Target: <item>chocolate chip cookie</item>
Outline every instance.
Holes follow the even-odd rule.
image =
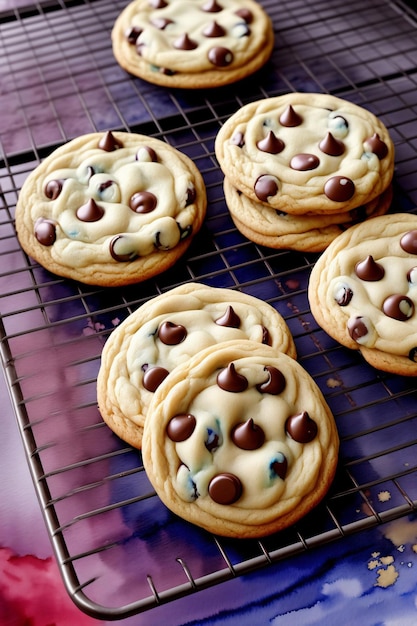
[[[242,538],[263,536],[282,529],[296,522],[316,505],[329,489],[337,465],[339,441],[334,419],[320,391],[308,373],[294,360],[268,346],[250,341],[232,341],[200,351],[186,363],[178,366],[163,382],[154,395],[145,424],[142,450],[145,469],[158,495],[168,508],[181,517],[215,534]]]
[[[112,33],[113,52],[118,63],[129,72],[150,82],[164,86],[196,89],[215,87],[235,82],[253,73],[265,64],[271,54],[274,43],[274,34],[271,20],[259,4],[253,0],[134,0],[124,9],[115,22]]]
[[[77,138],[54,150],[29,176],[20,191],[16,212],[17,235],[24,250],[45,268],[59,275],[93,285],[113,286],[139,282],[158,274],[173,265],[183,254],[200,228],[204,218],[207,204],[205,186],[201,175],[191,159],[163,141],[142,135],[122,132],[91,133]]]
[[[376,217],[365,223],[352,227],[335,239],[320,257],[311,272],[308,294],[311,310],[318,324],[331,336],[346,347],[359,350],[367,361],[377,369],[407,376],[417,376],[417,215],[403,213]]]
[[[215,288],[196,283],[187,283],[149,300],[128,317],[122,324],[113,331],[103,349],[97,384],[98,405],[103,419],[116,434],[133,446],[140,448],[144,423],[153,395],[161,383],[177,365],[187,363],[192,355],[210,346],[234,339],[242,342],[249,340],[270,346],[276,351],[284,351],[295,359],[296,353],[292,336],[283,318],[272,306],[256,298],[234,290]]]
[[[331,95],[310,93],[291,93],[248,103],[227,119],[216,136],[215,151],[221,168],[231,184],[251,200],[291,215],[320,214],[324,215],[346,213],[368,204],[382,195],[391,183],[394,167],[394,147],[386,127],[375,115],[359,106]]]

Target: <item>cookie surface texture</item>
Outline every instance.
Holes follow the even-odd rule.
[[[233,186],[253,200],[289,214],[326,214],[347,212],[370,202],[382,194],[391,184],[394,166],[394,150],[393,143],[384,124],[370,112],[354,104],[330,95],[309,93],[291,93],[249,103],[234,113],[219,130],[215,143],[216,156],[222,170]]]
[[[232,341],[199,353],[187,364],[176,369],[159,388],[155,394],[145,426],[143,445],[144,466],[157,493],[167,507],[183,518],[216,534],[234,537],[260,537],[282,529],[294,523],[314,507],[329,489],[337,464],[339,440],[333,417],[320,391],[310,376],[295,360],[259,344]]]
[[[211,88],[235,82],[251,74],[263,66],[271,55],[274,43],[274,34],[271,20],[260,5],[252,0],[134,0],[124,9],[115,22],[112,33],[113,52],[118,63],[127,71],[152,83],[170,87],[191,88]]]
[[[296,353],[292,336],[283,318],[272,306],[258,299],[238,291],[210,287],[196,283],[188,283],[171,290],[146,302],[128,317],[112,333],[104,346],[97,384],[97,393],[100,412],[104,420],[115,433],[134,447],[141,448],[142,432],[150,402],[158,386],[176,366],[185,363],[197,352],[213,345],[232,340],[250,340],[269,345],[276,351],[283,351],[295,359]]]
[[[24,250],[40,264],[56,274],[90,284],[112,286],[140,282],[153,276],[172,266],[186,250],[201,226],[206,210],[206,191],[200,172],[188,157],[164,142],[144,135],[120,132],[106,132],[80,136],[57,149],[42,162],[26,179],[19,196],[16,212],[16,227],[19,240]]]
[[[392,197],[392,186],[372,201],[362,206],[345,213],[293,215],[281,212],[260,202],[256,202],[240,192],[225,177],[224,182],[224,190],[226,202],[233,220],[239,231],[252,241],[258,244],[275,249],[288,249],[311,252],[321,252],[340,234],[352,225],[376,216],[385,214],[390,208]]]
[[[312,270],[309,283],[308,295],[312,313],[318,324],[332,337],[348,348],[359,350],[367,361],[377,369],[406,376],[417,376],[417,215],[400,213],[381,216],[351,228],[337,238],[320,257]]]

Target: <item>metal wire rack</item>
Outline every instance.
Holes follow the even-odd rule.
[[[235,229],[224,202],[221,173],[214,156],[213,143],[222,122],[245,102],[291,91],[330,92],[372,110],[386,123],[396,144],[395,196],[392,211],[417,211],[417,20],[407,3],[390,1],[299,0],[262,2],[274,22],[276,45],[271,61],[256,76],[230,87],[201,92],[159,89],[127,74],[114,62],[109,38],[112,25],[126,0],[47,0],[29,4],[24,0],[0,4],[11,7],[0,13],[0,305],[1,355],[32,475],[55,551],[68,591],[81,609],[95,617],[118,620],[349,534],[400,516],[415,514],[417,499],[417,396],[416,381],[375,371],[357,354],[342,348],[317,327],[309,311],[306,290],[315,255],[267,249],[249,242]],[[243,291],[269,302],[285,317],[294,337],[301,364],[314,376],[333,411],[341,438],[340,464],[334,485],[323,503],[296,526],[260,541],[229,540],[209,535],[172,516],[153,493],[142,466],[140,453],[124,444],[103,424],[97,411],[95,385],[102,347],[112,328],[147,299],[190,280]],[[80,134],[107,129],[131,130],[161,138],[190,156],[204,175],[210,206],[205,224],[188,253],[175,267],[151,281],[122,289],[97,289],[53,276],[25,256],[16,239],[13,220],[18,191],[29,172],[58,145]]]

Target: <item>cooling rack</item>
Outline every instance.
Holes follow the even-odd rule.
[[[262,2],[274,22],[276,45],[271,61],[256,76],[230,87],[201,92],[159,89],[125,73],[113,60],[109,39],[112,24],[126,2],[119,0],[49,0],[33,3],[0,1],[0,256],[0,306],[1,354],[26,454],[52,543],[67,589],[80,608],[91,615],[108,620],[130,616],[347,535],[398,517],[415,514],[417,499],[417,396],[415,380],[378,372],[365,363],[359,354],[342,348],[317,327],[310,313],[306,293],[309,275],[317,255],[273,250],[252,244],[235,229],[224,202],[221,173],[214,155],[214,138],[225,119],[246,102],[291,91],[330,92],[371,110],[387,125],[396,145],[395,193],[392,211],[417,211],[417,16],[405,2],[343,0]],[[260,541],[229,540],[207,534],[170,514],[155,496],[143,470],[141,456],[111,433],[98,414],[95,387],[102,346],[114,327],[146,300],[188,280],[243,291],[269,302],[284,316],[294,337],[300,361],[320,386],[335,416],[341,439],[340,462],[335,482],[323,503],[296,526]],[[59,278],[42,269],[23,253],[14,234],[14,211],[19,190],[28,173],[57,146],[79,134],[110,129],[135,131],[161,138],[190,156],[203,174],[210,203],[205,223],[185,257],[157,279],[126,288],[97,289]]]

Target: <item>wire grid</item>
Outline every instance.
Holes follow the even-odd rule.
[[[119,0],[49,0],[28,6],[23,0],[0,12],[0,137],[2,156],[0,163],[0,295],[1,352],[6,375],[34,482],[67,589],[82,610],[102,619],[119,619],[153,607],[379,523],[415,512],[417,500],[417,399],[416,381],[375,371],[357,353],[342,348],[317,327],[309,311],[306,293],[309,275],[317,255],[267,249],[250,242],[235,229],[224,202],[221,173],[214,156],[214,139],[223,121],[246,102],[291,91],[330,92],[372,110],[385,122],[396,144],[395,196],[392,210],[416,212],[417,198],[417,43],[415,14],[403,2],[321,1],[262,2],[274,22],[276,45],[271,61],[253,78],[219,90],[188,92],[156,88],[128,75],[115,64],[109,43],[110,28],[126,2]],[[142,466],[140,453],[120,441],[101,420],[97,410],[95,385],[102,346],[114,327],[146,300],[188,280],[240,290],[269,302],[283,315],[294,337],[300,362],[318,383],[335,416],[341,440],[340,463],[335,482],[323,503],[296,526],[260,541],[238,541],[211,536],[171,515],[154,494]],[[193,158],[205,178],[209,203],[207,219],[187,254],[169,271],[145,283],[121,289],[98,289],[55,277],[25,256],[16,239],[13,220],[18,191],[29,172],[57,146],[79,134],[110,129],[135,131],[161,138]]]

